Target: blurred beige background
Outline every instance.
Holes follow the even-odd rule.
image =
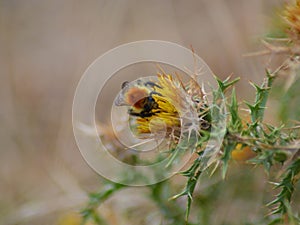
[[[204,59],[216,75],[225,77],[231,74],[243,77],[239,85],[240,95],[247,98],[249,89],[248,80],[258,81],[262,79],[264,64],[260,59],[243,58],[242,54],[258,49],[259,39],[265,32],[275,7],[280,5],[283,1],[267,0],[225,0],[159,1],[117,0],[113,1],[95,0],[80,1],[76,0],[41,0],[0,0],[0,102],[0,144],[0,224],[51,224],[55,221],[54,214],[69,208],[80,206],[86,199],[86,191],[100,189],[100,178],[87,165],[81,156],[76,146],[72,131],[71,117],[72,99],[78,82],[88,65],[96,58],[110,49],[124,43],[145,39],[157,39],[175,42],[186,47],[192,45],[196,53]]]

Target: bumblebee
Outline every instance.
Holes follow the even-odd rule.
[[[121,92],[115,101],[115,105],[120,106],[128,106],[130,107],[128,111],[129,115],[142,118],[147,118],[155,115],[156,114],[161,112],[161,110],[158,103],[155,99],[155,97],[162,96],[157,90],[162,89],[162,87],[152,81],[148,81],[144,82],[140,79],[132,82],[125,81],[122,85],[122,89]]]
[[[129,106],[128,113],[131,117],[130,120],[132,126],[136,131],[137,134],[144,134],[148,135],[159,134],[178,136],[178,132],[181,126],[180,111],[185,103],[181,101],[186,99],[185,98],[180,90],[179,85],[180,85],[176,78],[174,78],[170,75],[157,73],[157,77],[149,78],[143,78],[130,82],[125,82],[122,84],[122,88],[114,103],[117,106]]]

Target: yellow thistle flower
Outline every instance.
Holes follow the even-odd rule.
[[[231,153],[232,159],[234,159],[236,161],[244,162],[255,157],[256,155],[256,153],[248,146],[243,146],[240,142]]]
[[[252,150],[250,146],[244,145],[242,143],[238,143],[231,153],[231,156],[233,160],[241,162],[245,162],[250,159],[254,158],[256,155],[256,153]],[[248,113],[247,115],[243,115],[243,122],[242,124],[245,129],[247,126],[247,122],[251,121],[250,115]]]

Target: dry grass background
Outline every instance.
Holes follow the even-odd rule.
[[[245,0],[157,1],[117,0],[113,1],[95,0],[81,1],[77,0],[51,1],[25,0],[0,0],[0,100],[1,104],[0,109],[0,224],[54,224],[58,214],[70,208],[76,208],[86,201],[86,191],[96,190],[101,187],[100,178],[86,164],[76,146],[72,131],[71,116],[72,100],[77,83],[87,67],[95,58],[120,44],[143,39],[157,39],[175,42],[187,47],[192,45],[195,50],[207,63],[216,75],[224,77],[232,73],[236,76],[241,76],[242,80],[238,87],[241,96],[248,98],[252,90],[248,85],[248,80],[259,81],[263,78],[264,60],[243,58],[241,54],[258,49],[258,38],[266,31],[274,8],[281,5],[283,1],[267,0]]]

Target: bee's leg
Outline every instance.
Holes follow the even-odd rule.
[[[153,94],[154,96],[154,94],[159,96],[163,96],[163,95],[155,91],[154,91],[150,92],[150,94],[151,98]]]
[[[144,111],[144,110],[140,112],[135,112],[131,109],[129,109],[128,112],[129,115],[143,118],[150,117],[154,115],[155,113],[147,111]]]
[[[154,112],[151,112],[153,116],[154,115],[158,113],[161,113],[161,110],[158,110]]]
[[[138,116],[136,117],[141,116],[140,113],[135,112],[131,109],[129,109],[128,112],[129,115],[134,116]]]
[[[158,111],[156,112],[149,111],[151,112],[147,111],[142,111],[139,116],[143,118],[154,116],[157,112],[158,114]]]
[[[162,87],[153,82],[149,81],[147,82],[145,82],[144,85],[147,86],[156,87],[162,89]]]

